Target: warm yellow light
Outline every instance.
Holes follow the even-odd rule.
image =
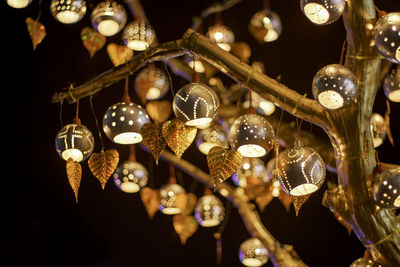
[[[258,145],[252,144],[246,144],[248,145],[243,145],[241,146],[237,149],[240,154],[245,157],[261,157],[265,155],[266,154],[266,150],[262,147]]]
[[[279,188],[275,188],[277,187],[273,188],[272,193],[271,193],[273,197],[279,197],[280,193],[280,192]]]
[[[396,207],[400,207],[400,194],[395,200],[393,205]]]
[[[290,195],[296,196],[300,196],[310,194],[318,190],[318,186],[313,184],[307,183],[305,184],[303,184],[296,187],[290,191]]]
[[[207,155],[211,149],[212,148],[218,145],[219,144],[208,142],[204,142],[200,144],[198,148],[202,153]]]
[[[344,100],[342,96],[338,93],[335,91],[331,90],[327,90],[320,93],[319,92],[318,99],[319,103],[325,107],[329,109],[337,109],[343,106],[344,102]]]
[[[275,106],[272,102],[266,101],[261,101],[259,104],[259,106],[263,111],[265,115],[271,115],[275,110]]]
[[[7,0],[7,4],[11,7],[16,8],[24,8],[28,6],[30,2],[29,0]]]
[[[197,72],[200,73],[204,73],[205,71],[204,65],[203,65],[201,61],[197,60],[193,60],[189,62],[188,65]]]
[[[243,259],[242,263],[246,266],[253,267],[258,267],[263,265],[263,262],[257,259],[251,258],[246,258],[248,259]]]
[[[198,119],[190,120],[186,122],[186,125],[191,126],[192,126],[196,127],[200,129],[204,129],[210,126],[210,124],[212,121],[212,119],[210,118],[200,118]]]
[[[146,94],[146,99],[150,100],[154,99],[158,99],[156,98],[160,97],[161,93],[160,89],[156,87],[151,87]]]
[[[56,16],[58,21],[62,22],[60,23],[71,24],[76,22],[79,20],[80,16],[77,12],[71,11],[61,11],[63,12],[59,12]]]
[[[120,185],[120,189],[124,192],[129,193],[134,193],[139,191],[140,190],[140,186],[137,184],[133,182],[131,182],[127,181],[129,182],[124,182]]]
[[[181,211],[181,209],[180,208],[168,207],[167,208],[163,208],[162,211],[162,213],[169,215],[179,214]]]
[[[270,42],[274,41],[278,39],[279,35],[276,31],[272,29],[268,29],[268,31],[266,35],[264,37],[264,41],[266,42]]]
[[[228,52],[231,50],[231,46],[229,44],[225,43],[217,43],[218,46],[224,50]]]
[[[114,142],[121,144],[133,144],[141,142],[143,139],[141,134],[134,132],[126,132],[119,134],[114,137]]]
[[[400,102],[400,88],[399,90],[395,90],[391,92],[388,96],[389,100],[390,100],[394,102]]]
[[[223,37],[223,33],[219,32],[215,32],[214,37],[216,41],[218,41],[222,39]]]
[[[309,3],[304,6],[304,12],[305,14],[310,20],[311,21],[316,24],[321,24],[325,23],[329,20],[329,16],[330,16],[328,11],[323,5],[316,3]]]
[[[202,221],[201,225],[204,227],[212,227],[220,224],[220,221],[217,219],[209,219]]]
[[[250,164],[247,162],[243,164],[243,169],[248,170],[250,168]]]
[[[396,60],[400,62],[400,46],[399,46],[396,51],[395,56],[395,58],[398,59]]]
[[[100,33],[105,36],[111,36],[115,34],[119,31],[119,25],[116,21],[112,20],[104,20],[100,22],[99,23],[97,27],[97,28]]]
[[[128,48],[129,48],[135,51],[143,51],[147,49],[149,45],[148,44],[146,41],[134,40],[132,41],[130,41],[126,44]]]
[[[76,162],[80,162],[83,158],[83,153],[78,149],[67,149],[63,151],[61,155],[63,159],[67,161],[70,157],[71,158]]]

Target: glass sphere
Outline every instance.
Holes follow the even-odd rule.
[[[210,40],[214,42],[220,47],[226,51],[230,52],[231,48],[231,44],[235,41],[234,33],[226,26],[222,24],[217,24],[213,26],[212,26],[208,29],[207,36]]]
[[[92,154],[94,147],[94,138],[91,132],[87,127],[83,125],[73,124],[68,124],[61,129],[56,136],[55,141],[56,150],[60,157],[67,161],[70,157],[76,162],[80,162],[85,160]]]
[[[257,158],[244,158],[241,165],[237,170],[232,176],[233,181],[237,186],[245,188],[249,185],[256,185],[268,182],[268,178],[265,165],[261,159]]]
[[[127,15],[124,7],[116,2],[111,0],[107,0],[102,2],[101,2],[92,10],[91,17],[91,22],[93,27],[101,34],[105,36],[112,36],[116,34],[126,25]]]
[[[345,0],[300,0],[301,9],[305,16],[313,23],[319,25],[326,25],[334,22],[340,18],[343,13],[346,4]]]
[[[385,94],[389,100],[390,100],[394,102],[400,102],[400,71],[398,70],[393,70],[388,74],[387,74],[384,80],[383,87]]]
[[[19,9],[27,7],[32,1],[33,0],[7,0],[7,3],[10,7]]]
[[[143,51],[149,48],[155,39],[156,35],[154,29],[149,23],[144,20],[137,20],[127,24],[123,31],[122,39],[126,46],[131,49],[135,51]]]
[[[379,18],[375,26],[374,31],[374,36],[375,44],[379,52],[388,60],[394,63],[400,64],[400,12],[391,12]]]
[[[103,130],[108,138],[114,142],[120,144],[133,144],[141,142],[143,138],[140,133],[141,127],[145,124],[150,122],[149,117],[145,109],[141,107],[141,106],[131,102],[130,103],[120,102],[109,107],[106,111],[103,117]]]
[[[316,100],[323,106],[328,109],[335,110],[349,105],[353,102],[357,95],[358,88],[358,84],[356,76],[347,68],[340,64],[332,64],[324,67],[319,70],[314,77],[312,84],[312,90],[315,101]]]
[[[131,161],[128,160],[118,165],[113,175],[115,185],[122,191],[128,193],[133,193],[137,192],[147,184],[148,178],[148,172],[146,168],[141,164],[137,162]]]
[[[213,195],[203,195],[198,201],[196,205],[194,213],[195,213],[195,217],[199,224],[204,227],[212,227],[217,225],[221,223],[224,217],[225,210],[223,204],[219,198]]]
[[[215,116],[218,112],[219,108],[219,99],[217,95],[214,90],[210,87],[202,83],[197,83],[191,82],[180,89],[176,93],[173,100],[173,109],[175,116],[189,126],[194,126],[198,128],[203,129],[209,126]]]
[[[265,42],[271,42],[277,40],[280,35],[282,31],[282,26],[280,18],[276,13],[269,9],[263,9],[263,10],[256,12],[252,17],[250,21],[249,27],[250,31],[256,39],[261,38]]]
[[[379,264],[378,264],[372,260],[367,258],[360,258],[356,260],[349,266],[352,267],[383,267]]]
[[[252,92],[252,97],[251,95],[252,101],[252,105],[255,110],[259,113],[263,115],[268,116],[274,113],[275,109],[275,105],[271,102],[265,99],[258,94],[254,92]],[[243,107],[247,109],[249,107],[250,101],[248,95],[246,94],[245,100],[243,103]]]
[[[269,253],[262,243],[258,238],[251,238],[246,240],[240,245],[239,252],[239,258],[243,265],[248,266],[261,266],[265,264],[268,260],[269,258]]]
[[[373,197],[375,201],[380,207],[385,208],[400,208],[400,168],[392,168],[380,173],[377,177],[373,187]]]
[[[230,129],[229,135],[229,139],[230,145],[245,157],[261,157],[267,154],[273,147],[275,136],[274,130],[271,124],[262,116],[258,114],[244,114],[235,120]]]
[[[217,124],[214,125],[204,129],[201,129],[198,133],[196,139],[196,145],[197,147],[202,153],[207,155],[211,148],[215,146],[219,146],[226,147],[228,146],[228,142],[227,135],[225,131],[221,125]]]
[[[170,84],[167,75],[163,70],[152,65],[149,65],[141,70],[137,75],[134,82],[135,90],[138,95],[142,94],[139,92],[146,92],[145,98],[149,101],[154,100],[160,99],[166,95],[168,91]]]
[[[320,155],[312,148],[308,147],[296,146],[280,153],[278,157],[278,164],[277,177],[283,190],[288,194],[294,196],[298,196],[310,194],[318,190],[322,185],[324,181],[326,173],[325,165]]]
[[[51,13],[54,18],[58,21],[65,24],[72,24],[77,22],[81,20],[85,14],[87,9],[85,0],[71,0],[67,1],[61,0],[52,0],[50,6]]]
[[[375,148],[380,146],[384,141],[386,137],[386,126],[385,119],[381,115],[377,113],[373,113],[371,116],[370,125],[371,129],[371,133],[373,140],[373,144]]]
[[[182,195],[186,194],[184,188],[177,184],[168,184],[163,186],[162,186],[159,191],[160,204],[159,207],[160,211],[165,214],[171,215],[175,214],[179,214],[181,212],[181,208],[177,204],[177,198],[178,198]]]

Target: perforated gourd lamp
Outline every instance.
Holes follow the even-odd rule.
[[[256,185],[268,182],[268,178],[264,162],[259,158],[243,158],[242,164],[240,166],[237,170],[232,176],[232,180],[234,181],[235,185],[245,188],[249,185]]]
[[[219,23],[213,26],[212,26],[208,29],[207,36],[210,40],[214,42],[220,47],[226,51],[230,52],[231,48],[231,44],[235,41],[234,33],[226,26],[222,24]]]
[[[373,197],[375,201],[380,207],[385,208],[400,208],[400,168],[392,168],[384,171],[377,176],[373,188]]]
[[[375,25],[374,30],[374,36],[375,44],[379,52],[388,60],[394,63],[400,64],[400,12],[392,12],[384,15],[380,17]]]
[[[349,266],[352,267],[383,267],[379,264],[378,264],[371,259],[367,258],[360,258],[356,260]]]
[[[7,0],[7,3],[10,7],[18,9],[24,8],[28,6],[32,1],[33,0]]]
[[[168,91],[170,85],[169,80],[166,73],[161,69],[157,67],[153,64],[149,64],[148,66],[139,71],[135,78],[135,83],[134,85],[136,93],[140,96],[145,93],[145,98],[147,101],[160,99],[165,96]]]
[[[358,89],[358,84],[356,76],[349,69],[344,66],[340,64],[332,64],[324,67],[319,70],[314,77],[312,84],[312,90],[314,98],[317,101],[323,106],[328,109],[332,110],[339,109],[345,107],[349,105],[353,102],[357,95]]]
[[[274,130],[272,126],[264,116],[257,114],[252,114],[250,113],[242,115],[234,121],[230,129],[229,136],[229,142],[232,148],[238,151],[242,156],[247,157],[261,157],[267,154],[272,148],[274,143],[275,135]]]
[[[91,21],[93,28],[97,30],[101,34],[107,37],[112,36],[116,34],[121,30],[122,30],[126,23],[127,15],[124,7],[115,1],[109,0],[101,2],[92,10],[91,17]]]
[[[155,32],[152,26],[147,21],[140,19],[142,20],[136,20],[127,24],[123,30],[122,39],[126,46],[131,49],[135,51],[143,51],[149,48],[154,41],[156,36]]]
[[[213,227],[219,225],[223,219],[225,210],[223,204],[219,198],[214,195],[210,194],[204,194],[198,201],[195,208],[194,213],[196,219],[199,224],[204,227]]]
[[[128,193],[133,193],[137,192],[147,184],[148,178],[148,171],[143,165],[138,162],[128,160],[119,164],[113,174],[114,184],[122,191]]]
[[[384,117],[377,113],[372,113],[370,121],[371,133],[373,140],[373,144],[375,148],[381,146],[384,141],[386,137],[386,125]]]
[[[240,245],[239,252],[239,258],[242,264],[246,266],[253,267],[261,266],[263,265],[268,261],[269,257],[269,253],[262,243],[258,238],[253,237],[246,240]]]
[[[397,70],[393,70],[389,73],[388,73],[384,79],[383,86],[384,91],[387,98],[392,101],[395,102],[400,102],[400,71],[398,67]]]
[[[186,193],[183,187],[178,184],[174,183],[170,183],[162,186],[159,191],[160,204],[159,207],[160,211],[165,214],[172,215],[181,213],[181,208],[177,204],[177,200],[181,197]]]
[[[300,0],[300,6],[302,11],[309,20],[313,23],[317,25],[326,25],[334,22],[339,19],[342,15],[346,5],[346,0]]]
[[[212,88],[202,83],[192,82],[182,87],[182,88],[177,91],[174,97],[173,102],[173,111],[176,117],[182,121],[189,126],[194,126],[198,128],[203,129],[209,127],[213,119],[217,115],[219,108],[219,100],[218,96]]]
[[[54,18],[58,21],[65,24],[72,24],[77,22],[81,20],[86,13],[87,8],[86,6],[86,2],[83,0],[67,0],[69,1],[61,0],[52,0],[50,6],[51,13]]]
[[[196,139],[196,145],[197,147],[202,153],[207,155],[211,148],[215,146],[219,146],[226,147],[228,146],[228,140],[227,135],[225,131],[221,125],[217,124],[216,124],[199,131],[198,131]]]
[[[282,30],[282,25],[279,16],[274,12],[268,8],[262,10],[255,13],[252,17],[249,24],[249,28],[250,32],[257,40],[261,40],[265,42],[272,42],[278,39],[281,34]]]

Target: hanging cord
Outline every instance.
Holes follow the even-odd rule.
[[[74,123],[78,125],[81,125],[81,121],[79,117],[79,99],[76,103],[76,111],[75,118],[73,120]]]
[[[296,128],[297,126],[296,136],[295,145],[300,145],[301,143],[300,137],[301,135],[301,126],[303,122],[303,119],[300,119],[296,117]]]
[[[125,78],[125,82],[124,93],[122,99],[122,101],[126,103],[130,103],[131,101],[131,99],[129,95],[129,76],[126,76]]]
[[[221,11],[217,12],[215,14],[215,23],[218,25],[223,25],[222,16]]]
[[[61,127],[59,128],[63,128],[63,117],[62,119],[63,115],[62,117],[63,111],[63,98],[62,100],[60,96],[60,108],[59,117],[60,125]]]
[[[149,183],[148,183],[150,188],[154,188],[154,161],[153,157],[149,156],[148,157],[148,174],[149,172],[148,177]]]
[[[171,184],[175,184],[177,183],[175,171],[175,168],[173,164],[169,164],[169,178],[168,183]]]
[[[248,112],[250,114],[254,114],[256,113],[254,107],[253,108],[252,96],[252,92],[249,88],[248,90],[248,99],[249,103]]]
[[[92,114],[95,120],[96,125],[98,130],[98,134],[100,139],[102,150],[104,150],[104,145],[102,137],[100,128],[98,120],[96,114],[94,110],[93,101],[92,102],[93,96],[94,95],[90,95],[89,99],[90,101],[90,103]]]
[[[173,99],[175,95],[176,94],[174,94],[172,82],[172,78],[168,69],[168,67],[165,61],[163,61],[165,70],[167,74],[169,80],[170,86],[169,85],[172,97]]]
[[[193,63],[194,61],[193,68],[193,72],[194,70],[192,77],[192,81],[198,83],[200,82],[200,78],[198,72],[196,70],[196,57],[194,53],[192,53]]]
[[[226,210],[224,218],[220,225],[218,229],[214,234],[214,236],[216,240],[216,248],[217,254],[216,261],[218,267],[221,263],[222,257],[222,234],[229,219],[231,211],[231,206],[232,206],[230,201],[226,201]]]
[[[345,39],[342,45],[341,53],[340,57],[340,61],[339,64],[342,65],[344,64],[345,54],[346,49],[347,51],[347,39]]]
[[[134,162],[136,162],[136,151],[135,146],[136,145],[132,144],[128,147],[130,148],[129,155],[129,161]]]
[[[387,14],[387,12],[383,10],[379,9],[375,4],[375,9],[377,13],[377,17],[379,18]]]

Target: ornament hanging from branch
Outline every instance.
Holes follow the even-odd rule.
[[[253,237],[246,240],[240,245],[239,252],[239,258],[242,264],[246,266],[261,266],[265,264],[269,259],[269,254],[268,250],[267,250],[259,239],[255,237]]]
[[[159,207],[160,203],[158,190],[155,190],[148,187],[145,187],[140,190],[140,196],[143,204],[147,212],[149,219],[152,219],[159,209]]]
[[[212,194],[208,187],[207,187],[203,196],[199,200],[195,208],[195,217],[198,223],[203,227],[213,227],[219,225],[223,221],[224,217],[225,209],[220,199],[216,196]]]
[[[195,138],[197,132],[197,128],[192,126],[188,126],[184,123],[178,119],[173,119],[167,121],[163,123],[162,128],[162,133],[164,138],[170,149],[174,152],[176,156],[180,159],[183,154],[187,148],[191,145]]]
[[[67,1],[61,0],[52,0],[50,6],[50,10],[52,15],[57,21],[62,23],[65,24],[71,24],[76,23],[81,20],[84,16],[86,12],[87,8],[86,5],[86,1],[82,0],[71,0]]]
[[[156,34],[153,28],[148,21],[142,19],[138,19],[127,24],[123,31],[122,38],[125,45],[129,48],[135,51],[143,51],[149,48],[156,40]]]
[[[147,101],[156,100],[163,98],[166,94],[171,85],[168,77],[164,70],[157,67],[154,62],[149,62],[148,66],[139,71],[135,78],[134,86],[136,94],[138,95],[143,104],[147,102]]]
[[[207,128],[203,129],[200,130],[197,135],[196,140],[196,145],[197,147],[202,153],[207,155],[211,148],[215,147],[216,146],[220,146],[226,148],[228,145],[228,141],[226,132],[220,124],[214,124]]]
[[[105,151],[102,149],[100,153],[93,153],[88,160],[88,164],[91,172],[99,181],[103,190],[104,190],[106,184],[108,180],[114,172],[118,165],[119,159],[119,154],[117,150],[113,149],[109,149]]]
[[[186,216],[179,214],[173,216],[173,226],[176,233],[178,234],[181,244],[186,244],[187,240],[188,239],[197,231],[198,227],[198,223],[194,217],[192,216]]]
[[[46,30],[43,24],[37,20],[33,20],[31,17],[27,17],[29,18],[26,18],[26,23],[27,29],[31,38],[33,46],[33,50],[36,50],[37,45],[41,43],[45,37],[46,35]]]
[[[346,0],[300,0],[300,5],[302,11],[309,20],[313,23],[317,25],[327,25],[332,23],[339,19],[342,15],[344,11],[346,4]]]
[[[81,39],[84,46],[88,51],[91,59],[94,55],[96,53],[103,48],[106,42],[106,37],[105,37],[90,27],[84,27],[81,32]]]
[[[255,13],[252,17],[249,23],[248,27],[249,31],[256,40],[261,43],[272,42],[278,39],[281,34],[282,30],[282,26],[280,18],[277,13],[268,8],[262,10]]]
[[[162,131],[163,123],[159,123],[155,122],[157,123],[147,123],[142,126],[141,130],[141,134],[143,138],[142,142],[145,147],[151,152],[155,160],[157,165],[160,157],[161,152],[162,152],[167,145],[167,143],[164,138]]]
[[[384,77],[383,87],[386,97],[391,101],[396,102],[400,102],[400,65],[398,65],[397,69],[394,69]]]
[[[148,102],[146,105],[146,110],[151,119],[158,123],[166,121],[171,115],[172,111],[172,105],[170,101],[166,100],[155,100]]]
[[[75,162],[72,158],[69,158],[66,163],[66,171],[69,183],[74,193],[75,197],[76,203],[78,203],[78,193],[81,181],[82,175],[82,168],[79,162]]]
[[[110,0],[105,0],[105,1],[98,3],[92,11],[91,16],[91,21],[93,28],[103,35],[107,37],[112,36],[116,34],[121,30],[122,30],[126,23],[127,19],[127,15],[124,7],[116,1]]]
[[[375,44],[378,50],[385,58],[391,62],[398,64],[400,63],[400,12],[392,12],[384,15],[379,18],[374,28],[374,36]]]
[[[118,66],[124,64],[131,59],[132,59],[133,55],[133,51],[125,46],[116,44],[115,43],[111,43],[107,45],[107,51],[108,55],[114,66]]]

